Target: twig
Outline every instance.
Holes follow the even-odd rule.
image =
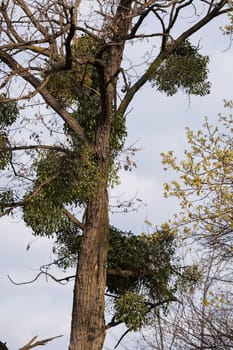
[[[117,343],[114,347],[114,349],[116,349],[125,336],[130,332],[130,329],[127,329],[120,338]]]
[[[32,280],[21,282],[15,282],[8,274],[7,276],[11,283],[12,283],[15,285],[25,285],[34,283],[41,275],[45,275],[45,276],[50,278],[56,282],[62,285],[64,285],[68,283],[70,279],[74,279],[75,277],[75,275],[71,275],[61,278],[57,278],[51,274],[46,271],[42,270],[47,268],[46,266],[42,266],[41,268],[40,266],[40,271]]]
[[[36,340],[38,337],[39,336],[34,336],[29,342],[19,349],[20,350],[28,350],[35,347],[45,345],[50,341],[54,340],[55,339],[63,336],[64,335],[59,335],[57,336],[41,340],[36,341]]]

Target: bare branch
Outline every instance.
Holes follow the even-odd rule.
[[[116,349],[123,339],[130,331],[130,329],[127,329],[122,335],[119,339],[117,343],[114,347],[114,349]]]
[[[47,150],[56,151],[64,153],[68,153],[71,151],[61,146],[51,145],[19,145],[19,146],[1,147],[0,148],[0,152],[11,151],[31,150],[40,150],[42,149]]]
[[[65,285],[71,280],[75,278],[75,275],[71,275],[61,278],[57,278],[53,275],[48,272],[48,266],[50,266],[55,263],[40,267],[40,271],[33,279],[26,281],[22,282],[18,282],[14,281],[8,274],[7,276],[11,283],[18,286],[22,285],[26,285],[31,284],[38,280],[40,278],[38,277],[45,276],[47,280],[47,276],[48,277],[57,283],[64,285]],[[45,271],[44,269],[45,267]]]
[[[46,27],[43,27],[40,22],[37,18],[35,18],[31,11],[25,2],[26,1],[20,0],[15,0],[15,1],[20,7],[33,24],[37,30],[43,34],[43,36],[47,36],[48,34],[48,29],[47,31]]]
[[[24,41],[23,40],[22,38],[14,28],[8,15],[6,9],[7,9],[7,5],[3,4],[5,3],[3,1],[0,8],[1,14],[2,12],[3,17],[5,20],[7,26],[7,30],[6,32],[8,36],[13,42],[14,40],[10,36],[11,33],[16,40],[16,41],[20,43]]]
[[[130,34],[128,35],[127,39],[135,38],[136,33],[137,31],[141,26],[144,20],[147,16],[151,10],[150,11],[150,7],[149,9],[145,10],[141,15],[136,23],[131,30]]]
[[[213,18],[217,17],[222,14],[233,10],[229,7],[225,9],[223,9],[224,6],[228,4],[228,0],[221,0],[214,6],[212,10],[207,13],[203,18],[191,27],[186,31],[181,34],[176,40],[176,42],[180,44],[182,42],[193,34],[199,30],[212,20]]]
[[[88,144],[88,142],[85,136],[83,128],[79,124],[75,118],[61,106],[59,102],[53,97],[45,87],[43,83],[41,85],[41,82],[26,69],[19,64],[13,57],[3,51],[0,51],[0,57],[4,63],[5,63],[12,69],[16,72],[24,79],[32,85],[41,95],[44,99],[54,110],[69,126],[75,133],[80,140]]]
[[[37,340],[37,341],[35,340],[39,337],[38,336],[34,336],[29,342],[19,349],[20,350],[29,350],[35,347],[45,345],[49,342],[55,339],[63,336],[64,335],[60,335],[56,336],[49,338],[41,340]]]
[[[35,46],[37,45],[47,43],[59,37],[64,33],[70,28],[70,24],[67,24],[63,29],[53,34],[49,34],[44,38],[34,40],[26,41],[22,41],[22,40],[16,43],[12,43],[6,44],[1,46],[1,50],[8,50],[19,49],[19,51],[29,50],[43,55],[49,57],[51,56],[51,52],[48,48],[40,46]]]

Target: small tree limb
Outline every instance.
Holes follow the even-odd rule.
[[[63,335],[59,335],[57,336],[56,336],[49,338],[41,340],[36,341],[36,340],[38,337],[39,336],[34,336],[29,342],[19,349],[20,350],[28,350],[38,346],[46,345],[48,342],[60,337],[64,336]]]
[[[127,329],[120,338],[117,343],[114,347],[114,349],[116,349],[125,336],[130,332],[130,329]]]

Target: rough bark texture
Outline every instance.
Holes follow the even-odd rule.
[[[109,236],[109,225],[108,210],[109,206],[108,195],[108,182],[110,158],[111,157],[109,147],[110,131],[112,108],[112,103],[114,96],[114,87],[110,84],[105,84],[105,79],[103,79],[103,89],[102,94],[106,97],[102,102],[101,114],[99,114],[95,145],[98,169],[100,173],[100,181],[97,185],[98,189],[95,196],[87,205],[85,217],[83,236],[79,254],[74,291],[71,332],[70,345],[70,350],[98,350],[102,349],[105,337],[105,328],[104,311],[105,305],[104,298],[106,279],[107,260]]]
[[[86,219],[86,223],[82,243],[80,257],[78,261],[78,265],[75,283],[73,303],[72,322],[70,345],[70,350],[96,350],[102,349],[105,336],[104,305],[104,296],[106,276],[106,263],[108,248],[108,194],[103,185],[98,194],[98,198],[90,203],[87,208]]]
[[[101,180],[97,196],[89,202],[87,206],[83,237],[78,262],[74,291],[71,332],[70,345],[69,350],[102,350],[105,338],[105,325],[104,314],[105,304],[104,297],[106,282],[107,259],[109,238],[109,223],[108,210],[109,206],[107,189],[111,156],[110,147],[110,138],[111,126],[114,116],[113,110],[116,94],[116,80],[119,73],[125,42],[120,39],[128,33],[131,19],[127,16],[130,11],[132,0],[121,0],[114,22],[115,35],[116,39],[115,45],[111,45],[106,52],[106,57],[105,68],[99,69],[100,111],[98,115],[95,147],[98,160],[98,166],[101,176]],[[121,21],[123,17],[126,21]]]
[[[113,94],[113,89],[110,83],[106,89],[106,96],[105,107],[100,114],[96,136],[96,151],[98,168],[101,176],[96,196],[89,202],[86,209],[83,236],[79,256],[74,290],[72,319],[70,345],[70,350],[98,350],[102,349],[105,337],[105,330],[104,309],[105,305],[104,298],[106,279],[107,259],[109,236],[109,226],[108,209],[109,205],[107,189],[110,159],[109,141],[110,135],[110,122]]]

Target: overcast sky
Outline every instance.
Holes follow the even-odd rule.
[[[186,126],[196,129],[200,128],[203,122],[203,117],[208,115],[213,124],[217,121],[216,115],[220,112],[224,112],[223,99],[231,99],[233,82],[232,65],[232,48],[228,49],[229,39],[223,36],[218,28],[221,24],[216,21],[194,37],[197,43],[201,38],[202,52],[210,55],[210,73],[209,77],[212,83],[212,91],[210,95],[205,97],[193,97],[189,100],[186,95],[178,94],[172,98],[156,92],[149,84],[143,88],[132,104],[132,110],[128,117],[129,136],[127,142],[127,146],[137,141],[137,146],[143,149],[136,154],[135,159],[138,167],[131,172],[121,172],[121,184],[112,195],[119,195],[126,200],[135,196],[141,199],[146,205],[135,213],[124,215],[118,215],[114,214],[111,218],[111,222],[122,229],[140,233],[148,229],[143,221],[148,220],[155,226],[168,219],[176,209],[176,203],[171,200],[164,200],[162,194],[163,190],[162,185],[164,181],[172,178],[172,174],[163,173],[161,162],[160,153],[173,149],[181,156],[186,146],[185,133]],[[44,338],[64,334],[63,338],[59,338],[46,346],[47,350],[67,348],[69,339],[71,307],[72,299],[72,284],[65,286],[60,286],[51,281],[48,282],[43,278],[33,284],[24,286],[14,286],[7,278],[8,273],[16,281],[23,281],[32,279],[38,271],[38,267],[53,260],[52,249],[52,243],[45,238],[36,239],[31,234],[30,229],[25,227],[23,223],[12,218],[1,218],[0,223],[0,284],[0,340],[7,343],[9,349],[17,349],[36,335]],[[115,331],[111,329],[106,341],[105,350],[113,349],[121,330]],[[128,335],[118,348],[120,350],[132,348],[132,335]],[[32,243],[30,251],[26,250],[28,243]],[[62,270],[56,273],[62,276]]]

